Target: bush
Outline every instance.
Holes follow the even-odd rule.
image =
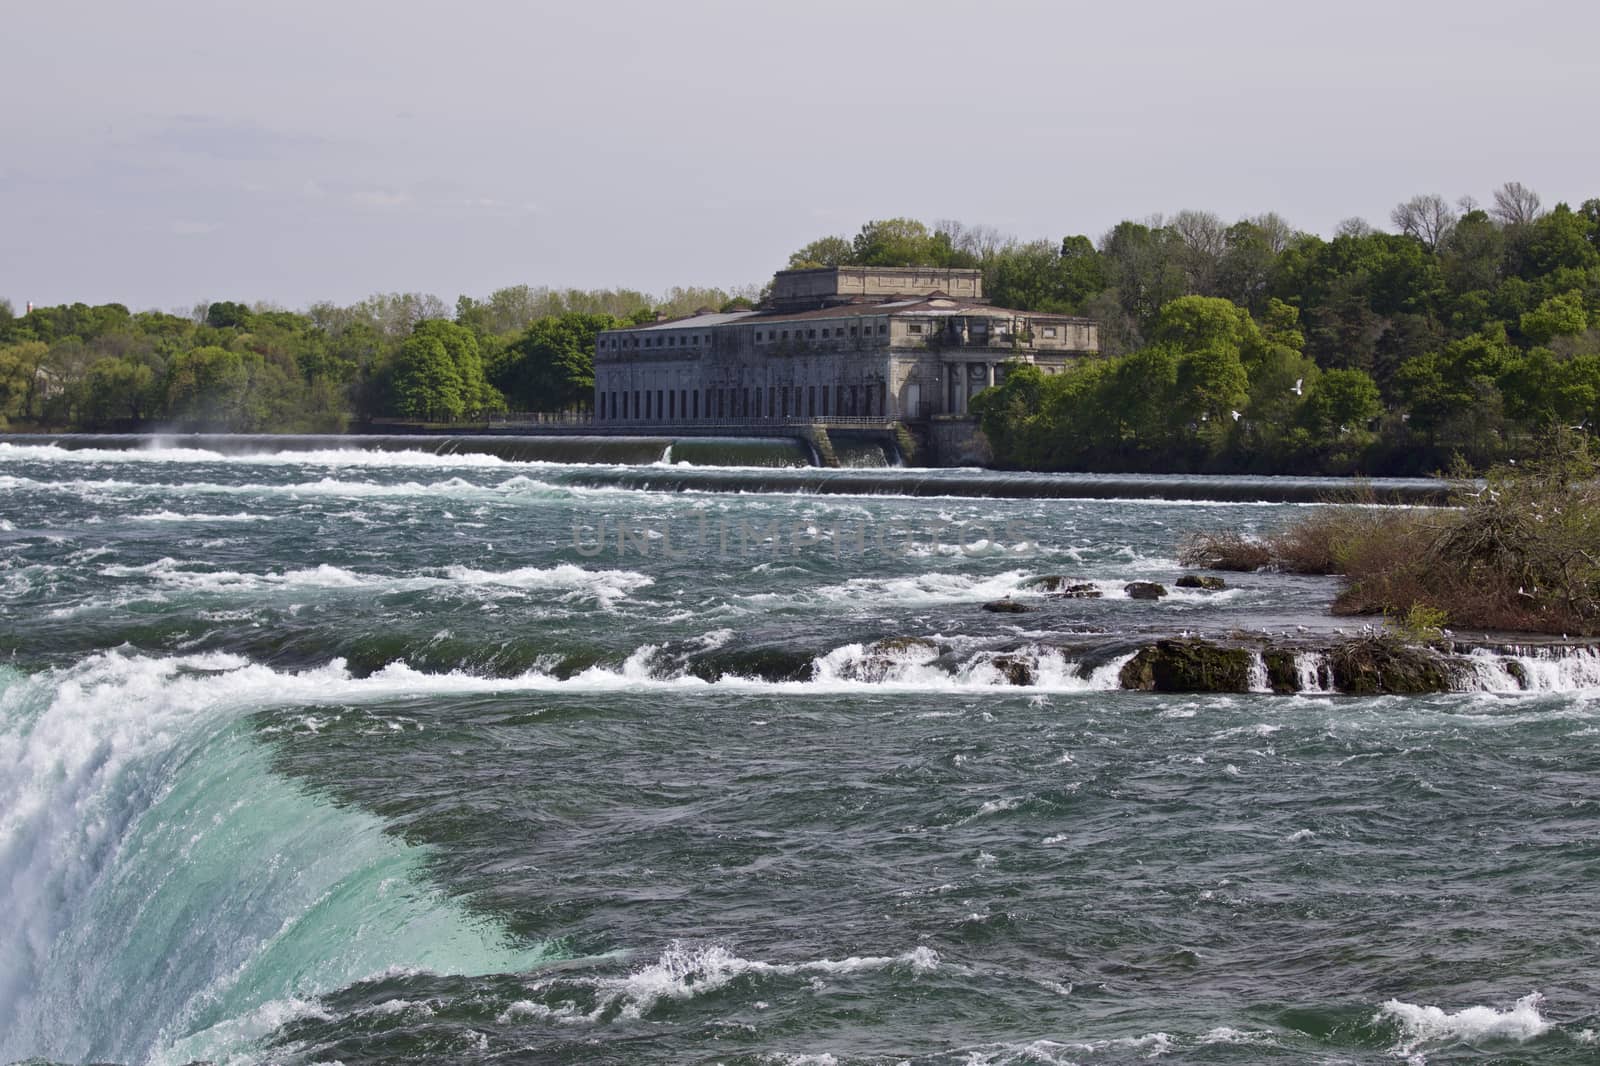
[[[1178,549],[1178,560],[1185,566],[1216,570],[1251,572],[1267,567],[1272,561],[1271,551],[1262,542],[1231,530],[1216,532],[1196,532],[1188,535]]]
[[[1546,441],[1539,462],[1493,469],[1481,487],[1459,493],[1452,508],[1426,509],[1343,506],[1316,510],[1278,533],[1259,540],[1231,532],[1192,534],[1179,549],[1182,563],[1218,569],[1257,569],[1267,565],[1292,573],[1342,573],[1347,582],[1334,604],[1335,614],[1384,614],[1402,635],[1425,640],[1448,620],[1463,627],[1586,635],[1600,634],[1600,485],[1583,437],[1559,431]]]

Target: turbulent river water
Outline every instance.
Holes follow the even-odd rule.
[[[1593,1062],[1599,1059],[1600,670],[1534,661],[1535,690],[1412,697],[1153,695],[1115,690],[1119,658],[1130,635],[1330,628],[1328,580],[1240,574],[1223,593],[1181,590],[1157,602],[1127,598],[1125,582],[1176,578],[1175,543],[1189,528],[1280,524],[1303,503],[983,497],[967,475],[883,470],[882,494],[735,484],[736,472],[654,465],[563,464],[399,448],[72,447],[10,439],[0,453],[0,1059],[63,1062],[1192,1063]],[[1027,579],[1070,574],[1103,590],[1101,599],[1045,601]],[[1188,482],[1184,496],[1250,497],[1252,482]],[[986,614],[978,605],[1007,595],[1039,608],[1028,614]],[[1028,661],[1028,684],[1006,683],[1004,656]]]

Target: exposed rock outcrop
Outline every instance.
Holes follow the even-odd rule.
[[[1334,645],[1329,654],[1334,686],[1340,692],[1353,695],[1399,694],[1419,694],[1449,691],[1463,669],[1462,665],[1428,647],[1379,636],[1344,640]]]
[[[1198,639],[1174,639],[1160,641],[1141,649],[1122,668],[1119,679],[1123,689],[1172,693],[1191,692],[1195,693],[1218,692],[1243,693],[1249,690],[1251,653],[1242,648],[1229,648]]]
[[[993,613],[1028,613],[1034,609],[1023,603],[1007,598],[989,602],[982,605],[982,610]]]
[[[1155,600],[1168,595],[1168,590],[1160,583],[1145,581],[1134,581],[1124,586],[1124,590],[1130,598],[1141,600]]]

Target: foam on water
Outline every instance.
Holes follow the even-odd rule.
[[[935,972],[941,964],[938,954],[924,945],[893,956],[853,956],[841,959],[822,959],[793,963],[776,963],[742,958],[723,945],[674,941],[653,961],[623,976],[582,977],[560,974],[528,983],[529,999],[516,1001],[501,1014],[501,1021],[529,1018],[570,1024],[642,1019],[664,1000],[683,1001],[714,993],[741,978],[765,979],[800,976],[815,978],[839,977],[895,969],[913,978]],[[591,998],[585,1010],[572,999],[561,999],[552,1007],[547,1001],[558,996],[568,996],[581,989]]]
[[[1455,1012],[1448,1012],[1437,1006],[1412,1004],[1395,998],[1383,1003],[1374,1019],[1375,1024],[1389,1023],[1398,1027],[1398,1040],[1392,1051],[1398,1054],[1412,1056],[1432,1045],[1473,1044],[1489,1041],[1523,1042],[1546,1034],[1553,1026],[1540,1012],[1544,997],[1536,991],[1516,1000],[1510,1009],[1502,1011],[1490,1006],[1474,1005]]]
[[[382,468],[426,468],[503,467],[517,464],[490,454],[463,452],[439,454],[413,450],[392,451],[346,448],[227,453],[207,449],[164,446],[153,443],[150,447],[128,449],[64,448],[57,445],[25,445],[0,442],[0,461],[21,461],[90,464],[140,463],[145,464],[189,464],[222,463],[243,466],[320,466]]]
[[[375,817],[313,799],[271,772],[266,753],[238,720],[249,710],[282,704],[374,700],[410,695],[427,677],[394,673],[358,681],[337,667],[285,675],[225,654],[156,659],[110,653],[66,669],[30,676],[0,668],[0,880],[8,885],[7,921],[0,924],[0,1061],[40,1055],[58,1059],[176,1062],[232,1056],[324,993],[397,966],[470,974],[525,970],[544,957],[541,948],[518,947],[429,888],[422,873],[426,854],[388,835]],[[461,679],[432,683],[459,689]]]
[[[101,568],[101,575],[116,578],[145,577],[164,587],[215,593],[254,592],[275,589],[357,589],[377,593],[411,592],[444,589],[474,589],[491,594],[535,591],[561,593],[561,600],[593,599],[607,609],[630,593],[654,584],[654,579],[638,572],[619,570],[589,570],[569,563],[547,568],[527,567],[504,571],[489,571],[456,565],[437,572],[395,575],[368,574],[326,564],[306,569],[263,573],[194,569],[198,565],[166,557],[152,563],[135,566],[116,564]]]

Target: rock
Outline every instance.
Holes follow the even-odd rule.
[[[1097,586],[1089,583],[1079,583],[1064,586],[1059,593],[1060,598],[1079,599],[1088,599],[1101,598],[1103,594]]]
[[[704,680],[714,682],[725,676],[752,678],[776,682],[810,680],[813,675],[814,652],[801,648],[768,645],[742,648],[718,649],[691,662],[688,667],[688,673]]]
[[[1342,641],[1332,648],[1330,657],[1334,686],[1340,692],[1355,695],[1396,694],[1422,694],[1449,691],[1460,667],[1426,647],[1408,644],[1392,637],[1376,636]]]
[[[1301,689],[1299,670],[1296,654],[1293,650],[1277,648],[1268,648],[1263,651],[1263,660],[1265,665],[1269,686],[1275,694],[1294,694]]]
[[[859,657],[837,665],[840,676],[868,683],[879,683],[895,675],[907,666],[933,663],[944,650],[933,641],[917,637],[892,637],[878,640],[864,647]]]
[[[1502,660],[1501,664],[1506,673],[1516,681],[1520,689],[1527,690],[1531,688],[1531,680],[1524,664],[1516,659],[1507,658]]]
[[[1204,575],[1184,575],[1177,580],[1176,587],[1183,588],[1193,588],[1211,591],[1221,591],[1227,587],[1225,580],[1219,577]]]
[[[1130,598],[1142,600],[1155,600],[1168,595],[1168,590],[1162,585],[1158,583],[1145,581],[1135,581],[1124,586],[1124,590]]]
[[[1202,640],[1186,639],[1182,640],[1163,640],[1141,649],[1121,670],[1119,680],[1123,689],[1174,693],[1221,692],[1248,692],[1251,661],[1250,653],[1242,648],[1227,648]]]
[[[1036,679],[1036,670],[1033,662],[1020,655],[996,655],[991,661],[991,665],[997,670],[1009,685],[1018,686],[1032,686]]]
[[[1021,584],[1022,588],[1039,590],[1045,592],[1057,592],[1073,580],[1061,575],[1039,575],[1025,580]]]
[[[875,652],[889,654],[903,653],[910,651],[924,651],[933,656],[939,655],[939,646],[931,640],[918,637],[892,637],[880,639],[864,649],[869,653]]]
[[[1031,606],[1006,598],[989,602],[982,605],[984,611],[995,613],[1026,613],[1033,610]]]

